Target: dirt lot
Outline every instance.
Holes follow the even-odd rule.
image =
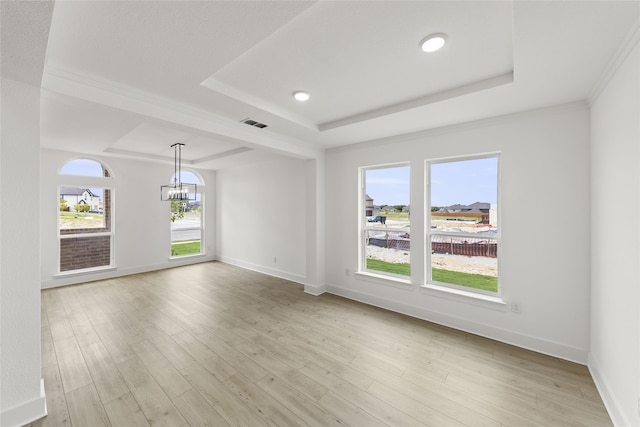
[[[454,271],[491,276],[497,277],[497,258],[479,257],[471,257],[460,255],[432,254],[432,261],[433,267]]]
[[[454,271],[493,276],[497,276],[497,259],[484,257],[471,257],[460,255],[433,254],[432,259],[433,267]],[[409,252],[395,249],[387,249],[374,246],[368,246],[367,253],[369,258],[395,263],[409,263]]]

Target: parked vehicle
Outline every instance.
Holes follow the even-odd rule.
[[[386,222],[386,216],[383,216],[377,215],[369,218],[368,217],[368,222],[380,222],[381,224],[385,224]]]

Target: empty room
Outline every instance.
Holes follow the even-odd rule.
[[[0,425],[5,426],[466,426],[640,426],[640,135],[640,1],[0,1]]]

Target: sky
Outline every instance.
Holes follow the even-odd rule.
[[[374,199],[373,203],[377,206],[384,205],[408,205],[410,196],[410,187],[409,183],[410,179],[410,170],[407,165],[402,167],[398,167],[379,169],[373,169],[367,170],[365,179],[366,185],[366,194],[370,197]]]
[[[77,159],[68,162],[60,169],[60,174],[76,175],[89,176],[93,176],[102,177],[103,173],[101,164],[93,160],[85,159]]]
[[[101,163],[88,159],[76,159],[66,163],[60,170],[60,174],[67,175],[91,176],[100,177],[104,176]],[[192,172],[183,170],[181,173],[181,178],[182,182],[200,184],[201,182],[199,178]],[[103,189],[93,187],[89,189],[96,195],[101,198],[103,197]],[[170,181],[161,184],[168,184],[173,182],[173,173]],[[197,194],[197,200],[200,200],[200,194]]]
[[[497,205],[497,188],[498,160],[495,156],[490,158],[476,159],[432,164],[430,180],[431,184],[431,206],[448,206],[456,204],[470,204],[476,202],[485,202]],[[409,166],[367,170],[365,179],[366,183],[366,193],[374,199],[374,205],[410,205],[409,191],[410,192]]]
[[[431,164],[431,206],[449,206],[457,203],[467,205],[476,202],[485,202],[497,205],[498,161],[497,157]]]
[[[101,164],[93,160],[85,159],[76,159],[66,163],[60,170],[60,174],[69,175],[92,176],[100,177],[104,176]],[[101,199],[103,198],[103,188],[90,187],[91,192]]]

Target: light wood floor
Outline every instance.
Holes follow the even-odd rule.
[[[360,426],[605,426],[612,425],[587,369],[581,366],[330,295],[316,297],[305,294],[300,285],[215,262],[42,291],[42,365],[49,415],[30,426],[118,427],[137,426]]]

